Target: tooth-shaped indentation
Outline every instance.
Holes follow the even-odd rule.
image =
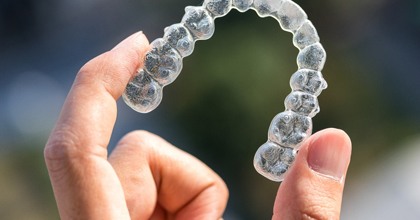
[[[322,91],[323,90],[327,88],[327,83],[323,77],[321,72],[308,69],[301,69],[299,70],[293,74],[290,80],[290,84],[291,88],[295,91],[302,91],[318,96]]]
[[[229,13],[229,12],[232,8],[232,0],[205,0],[203,4],[203,5],[215,18],[224,16]]]
[[[182,67],[182,59],[179,53],[167,42],[164,39],[160,38],[151,43],[152,49],[146,54],[145,59],[145,71],[151,75],[158,83],[164,86],[169,84],[174,81],[181,71]]]
[[[280,9],[276,11],[275,17],[279,22],[282,29],[286,31],[293,32],[299,28],[307,19],[307,15],[306,14],[301,7],[292,1],[288,0],[283,0]]]
[[[194,45],[195,41],[194,41],[193,37],[189,31],[184,25],[180,24],[175,24],[165,28],[164,33],[164,39],[168,42],[170,46],[176,49],[182,57],[190,56],[194,49]]]
[[[323,69],[326,59],[326,53],[324,49],[320,43],[316,43],[306,47],[299,52],[297,59],[297,61],[299,69],[310,69],[318,71],[320,71]]]
[[[293,42],[293,43],[297,48],[302,49],[312,44],[319,42],[320,39],[316,30],[311,21],[307,20],[306,20],[298,30],[294,33]]]
[[[296,91],[294,91],[287,96],[285,100],[285,104],[286,110],[290,110],[304,116],[314,117],[319,111],[319,107],[317,97],[313,95],[307,93]]]
[[[245,12],[245,11],[249,10],[253,3],[253,0],[233,0],[233,5],[237,10],[241,12]]]
[[[208,11],[202,7],[195,7],[189,6],[185,8],[185,12],[186,12],[182,19],[182,23],[189,29],[196,40],[204,40],[208,39],[213,35],[215,28],[213,19]]]
[[[254,157],[254,166],[258,173],[269,179],[273,181],[277,181],[278,182],[283,180],[285,174],[294,160],[296,156],[296,152],[293,148],[283,147],[272,142],[268,141],[259,148],[256,153]]]
[[[142,113],[147,113],[155,109],[160,103],[162,99],[162,87],[148,74],[142,69],[141,69],[132,80],[128,84],[126,87],[122,97],[126,104],[136,111]]]
[[[266,17],[272,15],[279,10],[280,10],[283,0],[254,0],[253,6],[254,8],[257,12],[260,17]]]
[[[312,122],[311,118],[306,116],[300,115],[291,111],[282,112],[275,116],[270,125],[268,135],[268,139],[282,146],[293,148],[297,149],[300,145],[303,140],[307,138],[311,134],[312,130]]]

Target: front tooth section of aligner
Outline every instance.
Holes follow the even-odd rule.
[[[293,148],[283,147],[272,142],[268,141],[259,148],[256,153],[254,157],[254,166],[258,173],[269,179],[273,181],[279,182],[284,179],[285,174],[295,159],[296,155],[296,152]]]
[[[250,9],[253,3],[253,0],[233,0],[233,7],[237,9],[238,11],[243,12],[244,12]]]
[[[165,28],[164,33],[164,39],[168,42],[170,46],[176,49],[182,57],[185,57],[191,55],[194,49],[194,45],[195,41],[194,41],[193,37],[189,31],[184,25],[180,24],[175,24]]]
[[[256,11],[259,16],[261,17],[274,16],[274,15],[281,7],[283,3],[283,0],[254,0],[253,7]]]
[[[224,16],[229,13],[229,12],[232,8],[232,0],[205,0],[203,4],[203,5],[215,18]]]
[[[318,113],[320,109],[319,108],[317,97],[313,95],[307,93],[296,91],[291,93],[286,97],[285,102],[285,106],[287,110],[290,110],[299,114],[311,117],[313,117]]]
[[[157,82],[163,86],[167,85],[173,82],[177,77],[181,71],[182,67],[182,58],[178,52],[173,48],[171,46],[168,42],[161,38],[159,38],[151,43],[152,49],[146,54],[145,59],[145,71],[151,75]]]
[[[278,11],[277,9],[275,16],[277,20],[278,20],[282,29],[286,31],[293,32],[297,30],[307,19],[307,15],[301,7],[297,4],[292,1],[288,0],[284,0],[281,5],[279,9]]]
[[[215,29],[214,20],[208,11],[202,7],[197,7],[189,6],[185,8],[185,12],[186,12],[182,19],[182,23],[189,29],[193,36],[195,40],[206,40],[210,38],[214,33]]]
[[[320,41],[320,39],[316,30],[314,26],[311,21],[307,20],[306,20],[298,30],[294,33],[293,42],[293,43],[297,48],[302,49],[312,44],[316,43]]]
[[[142,113],[147,113],[155,109],[160,103],[162,99],[162,87],[148,74],[141,69],[132,80],[128,83],[122,96],[126,104],[136,111]]]
[[[300,51],[297,57],[297,62],[299,69],[310,69],[318,71],[320,71],[323,69],[326,59],[326,53],[324,49],[320,43],[316,43],[306,47]]]
[[[299,70],[293,74],[290,80],[290,84],[291,88],[295,91],[302,91],[318,96],[322,91],[323,90],[327,88],[327,83],[323,77],[321,72],[308,69],[301,69]]]
[[[312,122],[311,118],[306,116],[300,115],[291,111],[285,111],[275,116],[270,125],[268,135],[268,139],[282,146],[298,149],[302,141],[309,137],[312,131]]]

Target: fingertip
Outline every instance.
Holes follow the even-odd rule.
[[[103,89],[108,93],[116,100],[121,96],[128,82],[143,65],[144,57],[150,47],[149,43],[145,35],[141,32],[137,32],[121,42],[111,50],[102,54],[91,60],[82,67],[79,72],[76,79],[75,84],[78,85],[80,84],[87,85],[87,89],[91,90],[96,88]]]
[[[342,182],[345,175],[347,171],[350,160],[351,154],[351,141],[348,135],[344,131],[337,129],[330,128],[322,131],[316,134],[314,138],[310,141],[308,145],[307,156],[306,160],[309,167],[318,174],[331,178],[340,182]]]
[[[114,47],[112,50],[116,50],[120,48],[127,47],[136,47],[140,48],[147,47],[149,44],[149,42],[146,36],[143,32],[144,31],[139,31],[126,38]]]
[[[351,153],[351,141],[348,135],[343,131],[338,129],[330,128],[318,132],[312,135],[301,147],[294,163],[287,175],[278,192],[273,212],[273,219],[304,219],[310,217],[316,219],[339,219],[342,196],[344,185],[344,181],[350,161]]]
[[[148,39],[142,31],[140,31],[133,34],[122,41],[116,46],[112,50],[108,51],[111,53],[110,62],[121,63],[130,77],[131,79],[135,73],[144,65],[144,58],[146,54],[150,49],[150,45]],[[127,84],[129,80],[125,80],[125,84]]]
[[[336,128],[328,128],[318,132],[311,136],[317,137],[318,136],[331,136],[335,138],[339,138],[342,139],[343,143],[344,144],[350,147],[351,147],[351,140],[349,136],[344,130]]]
[[[150,45],[148,40],[145,34],[141,31],[140,31],[133,34],[121,42],[110,51],[116,51],[121,50],[122,53],[125,53],[127,51],[134,51],[137,55],[136,60],[137,58],[137,68],[138,68],[143,65],[144,55],[145,57],[146,52],[150,49]]]

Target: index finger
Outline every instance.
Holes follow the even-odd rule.
[[[130,78],[142,64],[142,58],[149,46],[146,38],[140,31],[126,39],[110,51],[100,55],[87,63],[81,68],[68,95],[59,118],[53,131],[50,136],[46,149],[49,150],[50,146],[57,142],[62,142],[64,139],[78,149],[62,149],[63,150],[79,150],[92,153],[106,152],[106,148],[108,144],[116,118],[116,101],[121,95]],[[60,149],[52,149],[54,152]]]
[[[81,216],[84,211],[87,216],[92,217],[96,214],[100,215],[115,216],[119,219],[123,216],[128,216],[122,190],[115,172],[107,161],[107,148],[116,118],[117,109],[116,102],[123,92],[125,87],[132,76],[142,64],[143,57],[149,46],[147,39],[140,31],[126,39],[113,49],[91,60],[81,68],[68,95],[55,128],[52,132],[45,148],[45,158],[59,209],[62,218],[78,218],[78,216],[71,216],[73,212]],[[104,212],[105,207],[111,207]]]
[[[86,146],[91,147],[95,147],[100,146],[104,151],[107,147],[116,118],[116,101],[121,95],[130,78],[142,64],[142,58],[149,46],[146,37],[141,33],[136,33],[122,42],[113,49],[91,60],[82,67],[77,75],[71,90],[63,107],[62,112],[52,135],[56,132],[62,129],[70,129],[74,132],[78,132],[75,145],[84,146],[85,150],[92,150],[96,153],[96,149],[87,149]]]

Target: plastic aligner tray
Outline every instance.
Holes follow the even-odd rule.
[[[214,19],[228,14],[233,7],[242,13],[250,9],[255,10],[260,17],[272,17],[278,21],[282,29],[293,34],[293,45],[299,49],[297,58],[298,70],[291,77],[290,84],[292,91],[285,99],[285,110],[274,117],[268,130],[268,141],[257,150],[254,159],[254,166],[260,174],[273,181],[282,181],[287,171],[294,161],[298,149],[303,141],[312,134],[312,119],[319,111],[317,96],[328,86],[321,73],[326,59],[326,53],[321,44],[316,29],[300,6],[290,0],[205,0],[202,6],[187,6],[181,22],[165,28],[163,38],[156,39],[151,44],[151,49],[145,56],[144,65],[128,84],[123,95],[124,102],[136,111],[146,113],[155,109],[161,103],[163,87],[173,82],[181,72],[182,66],[182,59],[192,54],[196,40],[208,40],[213,34],[215,30]]]

